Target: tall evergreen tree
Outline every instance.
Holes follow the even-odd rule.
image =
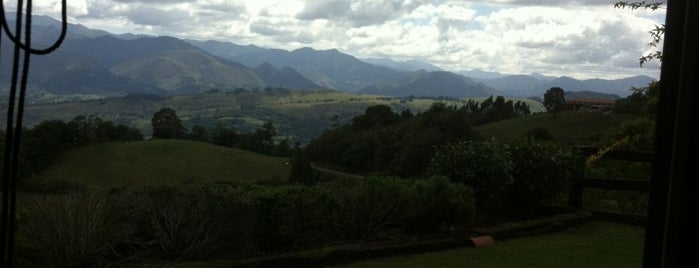
[[[181,120],[177,115],[175,110],[170,108],[163,108],[154,114],[151,120],[153,132],[153,137],[156,138],[168,139],[179,138],[184,136],[186,130],[183,126]]]
[[[548,113],[552,113],[555,117],[557,113],[564,110],[566,102],[563,89],[559,87],[552,87],[545,93],[544,97],[544,101],[543,103]]]

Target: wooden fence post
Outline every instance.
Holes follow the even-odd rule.
[[[583,195],[583,191],[584,187],[582,181],[580,181],[575,183],[571,186],[569,190],[568,201],[568,205],[569,207],[578,209],[582,208]]]

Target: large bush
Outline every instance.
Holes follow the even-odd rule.
[[[412,213],[409,219],[412,228],[417,230],[424,231],[434,230],[442,225],[460,225],[466,223],[471,220],[474,215],[475,209],[475,203],[473,190],[465,185],[451,182],[448,178],[441,176],[434,176],[426,179],[419,179],[414,182],[412,187],[411,208]]]
[[[492,140],[483,142],[469,141],[451,144],[440,147],[430,163],[430,172],[434,174],[443,175],[455,182],[463,183],[473,188],[475,192],[477,207],[481,212],[502,209],[502,202],[506,197],[508,188],[514,181],[512,169],[513,163],[506,146]]]
[[[256,225],[253,231],[255,240],[261,250],[276,250],[292,248],[331,240],[335,237],[332,229],[331,220],[337,212],[337,205],[335,197],[329,192],[321,187],[289,186],[290,187],[266,188],[260,187],[252,193],[253,207],[256,214]]]
[[[441,177],[408,180],[396,178],[374,177],[337,187],[323,185],[307,186],[300,185],[269,187],[250,184],[218,183],[199,183],[152,187],[136,193],[115,193],[104,199],[102,195],[72,194],[41,197],[24,209],[21,246],[30,249],[28,255],[41,257],[46,263],[62,267],[88,266],[118,258],[122,259],[175,260],[208,258],[220,256],[247,256],[322,246],[327,244],[396,239],[412,233],[441,231],[442,227],[467,223],[474,213],[473,195],[470,188]]]
[[[148,249],[152,250],[159,256],[170,259],[184,259],[201,257],[214,248],[217,244],[219,226],[216,221],[216,210],[207,202],[209,198],[205,195],[197,195],[187,194],[177,191],[180,189],[170,189],[162,187],[149,189],[141,199],[139,218],[140,235]]]
[[[391,107],[384,105],[378,105],[367,108],[365,114],[357,116],[349,123],[334,129],[328,130],[308,144],[306,152],[312,161],[318,161],[342,167],[353,171],[378,174],[390,174],[405,177],[418,177],[423,175],[434,152],[434,146],[465,139],[471,136],[469,113],[466,109],[458,109],[454,106],[447,106],[442,103],[435,103],[425,112],[415,115],[406,113],[402,116],[392,111]]]
[[[569,188],[574,179],[582,178],[583,160],[581,156],[572,150],[549,143],[526,140],[510,142],[507,146],[513,165],[512,172],[514,179],[508,190],[507,207],[516,210],[533,208],[543,202],[555,197]]]
[[[255,231],[258,225],[259,214],[256,210],[254,197],[260,186],[248,184],[214,183],[191,183],[178,185],[150,187],[139,194],[140,211],[139,217],[141,221],[139,234],[142,240],[146,240],[147,253],[161,258],[172,259],[186,259],[212,257],[221,252],[234,252],[258,249],[257,245],[249,242],[255,240]]]
[[[549,143],[542,143],[531,140],[523,140],[506,143],[499,143],[493,140],[487,141],[472,141],[452,144],[440,147],[431,162],[430,169],[432,173],[446,176],[453,181],[462,183],[471,187],[475,190],[476,201],[479,211],[486,214],[510,213],[514,211],[521,212],[534,209],[543,202],[565,191],[572,180],[581,176],[582,168],[582,161],[576,153],[569,149],[559,147]]]
[[[130,200],[114,195],[91,194],[74,192],[70,194],[49,195],[33,198],[24,202],[24,206],[20,208],[18,235],[18,240],[21,254],[26,255],[34,262],[42,267],[91,267],[107,261],[119,258],[125,245],[131,245],[136,241],[135,234],[135,203]]]
[[[451,182],[445,177],[436,176],[434,177],[408,180],[390,177],[373,177],[365,179],[355,186],[350,188],[334,188],[339,204],[336,223],[343,238],[347,240],[368,239],[376,239],[394,235],[401,231],[437,231],[441,225],[456,225],[468,223],[474,214],[475,205],[472,190],[468,187],[461,184]]]
[[[337,190],[336,194],[339,207],[337,213],[337,220],[335,223],[342,238],[350,240],[369,239],[389,235],[397,229],[405,227],[410,211],[409,181],[396,178],[375,178],[367,178],[354,188],[343,190]]]

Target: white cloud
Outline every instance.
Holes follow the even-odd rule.
[[[91,27],[103,29],[118,33],[128,32],[158,35],[170,35],[183,38],[210,39],[275,48],[292,49],[308,46],[318,49],[336,49],[360,57],[390,57],[396,59],[423,59],[450,70],[470,69],[475,68],[506,73],[540,73],[581,77],[615,77],[642,74],[658,75],[657,64],[651,63],[642,69],[638,68],[638,57],[650,50],[644,45],[650,41],[647,31],[655,24],[661,24],[664,17],[663,9],[653,12],[642,10],[631,11],[612,8],[614,1],[588,0],[563,2],[559,1],[510,0],[490,1],[428,0],[351,1],[347,0],[259,0],[253,1],[205,0],[68,0],[70,20]],[[57,17],[60,0],[36,1],[37,11]]]

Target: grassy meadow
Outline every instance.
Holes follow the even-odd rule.
[[[609,130],[617,127],[626,121],[636,119],[638,116],[628,115],[622,115],[572,111],[564,111],[554,116],[548,113],[539,113],[524,117],[520,117],[486,124],[474,127],[475,133],[479,136],[485,138],[493,137],[501,140],[507,140],[524,137],[526,132],[538,127],[542,127],[552,134],[554,140],[560,142],[579,145],[589,145],[600,141]]]
[[[198,141],[156,140],[92,143],[64,150],[51,166],[23,182],[23,199],[36,201],[21,209],[25,221],[37,232],[26,236],[39,241],[50,226],[44,218],[50,216],[75,228],[63,238],[45,240],[46,244],[31,245],[36,252],[52,247],[54,241],[64,242],[83,235],[81,224],[103,223],[103,230],[115,229],[119,225],[126,231],[139,230],[138,234],[159,244],[140,244],[142,240],[124,241],[148,249],[134,254],[134,262],[148,263],[153,256],[165,265],[172,264],[176,267],[228,267],[242,259],[298,250],[319,249],[335,243],[348,244],[397,239],[414,235],[407,226],[426,232],[441,232],[442,224],[454,220],[455,227],[470,224],[477,204],[470,189],[445,177],[427,178],[423,180],[402,180],[395,178],[369,178],[361,181],[349,174],[350,180],[339,180],[312,186],[289,183],[290,158],[274,157]],[[416,112],[427,110],[436,101],[427,99],[402,99],[370,95],[354,95],[330,91],[261,92],[237,94],[214,92],[182,96],[117,98],[81,102],[31,106],[33,120],[66,119],[78,115],[93,115],[150,131],[152,113],[163,107],[173,107],[188,128],[197,123],[208,127],[220,122],[239,131],[249,131],[268,121],[273,122],[280,136],[313,138],[332,125],[334,117],[343,124],[370,106],[383,103],[398,111],[409,109]],[[488,248],[467,248],[362,261],[336,266],[342,268],[373,267],[594,267],[639,266],[642,259],[643,228],[603,222],[591,222],[552,234],[501,241]],[[527,131],[539,127],[546,129],[558,143],[591,145],[603,141],[610,130],[635,117],[566,111],[555,115],[540,113],[472,127],[473,134],[483,139],[493,137],[500,141],[523,137]],[[122,215],[124,224],[112,224],[98,213],[84,213],[84,222],[74,225],[67,213],[52,213],[51,204],[63,209],[91,209],[83,198],[90,198],[108,215]],[[92,255],[110,259],[112,252],[99,250],[78,258],[83,263],[96,263]],[[95,245],[114,245],[114,239],[93,235]],[[94,195],[83,195],[79,192],[60,193],[64,189],[88,189]],[[544,109],[540,103],[526,99],[534,113]],[[113,198],[114,204],[96,202],[105,198],[97,193]],[[449,100],[446,105],[461,106],[465,100]],[[206,182],[255,182],[261,185],[217,183]],[[59,251],[53,258],[58,259],[72,257]],[[131,200],[140,190],[150,194]],[[324,170],[322,164],[320,170],[335,176],[338,170]],[[140,208],[133,211],[127,209],[132,205]],[[450,219],[457,214],[464,217]]]
[[[377,95],[359,95],[334,91],[303,91],[293,90],[278,92],[251,92],[238,94],[230,92],[212,92],[164,97],[146,96],[132,96],[94,100],[28,105],[25,121],[29,126],[50,119],[69,120],[78,115],[95,116],[118,123],[139,128],[146,136],[150,135],[151,129],[150,119],[155,112],[164,107],[173,108],[188,128],[196,124],[212,127],[219,122],[240,131],[253,131],[267,121],[271,121],[282,135],[295,137],[304,144],[332,126],[332,120],[336,115],[340,123],[347,122],[353,117],[362,113],[367,107],[379,104],[389,105],[399,112],[406,109],[416,112],[426,111],[436,100],[415,98],[411,100]],[[541,103],[527,99],[512,99],[527,102],[532,112],[541,112],[545,110]],[[445,100],[446,105],[462,105],[468,100]],[[473,98],[478,103],[487,98]],[[4,119],[0,110],[0,122]]]
[[[424,268],[495,267],[534,267],[538,268],[549,267],[640,267],[643,259],[644,228],[607,222],[591,222],[559,232],[545,235],[520,238],[496,242],[494,246],[483,248],[463,248],[444,251],[393,257],[364,261],[343,265],[333,266],[337,268],[373,268],[406,267]]]
[[[291,166],[287,164],[288,159],[268,156],[246,151],[199,142],[178,140],[150,140],[135,142],[117,142],[92,144],[69,150],[62,155],[54,165],[31,179],[33,183],[50,182],[63,182],[80,185],[99,190],[118,188],[138,189],[148,185],[206,181],[250,181],[274,183],[284,182],[288,178]]]

